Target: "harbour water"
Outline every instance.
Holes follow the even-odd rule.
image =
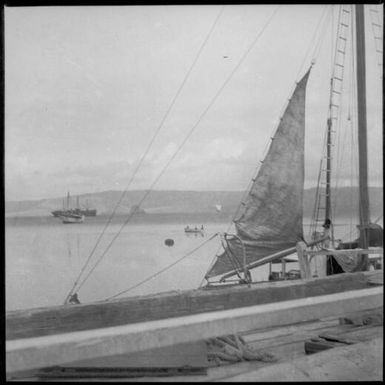
[[[181,258],[187,256],[167,270],[118,297],[134,296],[167,291],[193,289],[199,287],[205,274],[217,253],[220,243],[218,237],[200,246],[217,232],[228,231],[230,221],[226,216],[216,217],[200,214],[185,216],[172,214],[168,215],[146,215],[137,218],[122,228],[125,217],[117,217],[108,227],[103,235],[79,281],[82,285],[78,293],[79,298],[82,303],[108,299],[134,286],[171,265]],[[60,305],[63,303],[106,225],[107,217],[86,218],[85,223],[65,225],[59,219],[51,217],[32,218],[8,218],[6,222],[6,310],[11,310]],[[268,265],[251,271],[254,280],[266,280],[268,275]],[[203,224],[205,229],[204,236],[193,234],[188,235],[183,232],[186,225],[199,227]],[[338,237],[346,234],[350,229],[346,223],[335,227]],[[165,243],[165,239],[172,239],[175,243],[169,247]],[[289,264],[288,269],[298,268],[297,263]],[[191,255],[186,255],[197,248]]]

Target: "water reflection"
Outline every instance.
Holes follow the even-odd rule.
[[[186,236],[203,237],[204,237],[205,230],[203,225],[199,226],[201,227],[195,226],[190,227],[188,224],[184,229]]]
[[[72,257],[76,255],[76,260],[79,260],[80,254],[80,235],[81,234],[77,233],[66,232],[65,242],[67,250],[67,254],[69,266],[72,266]]]
[[[185,232],[185,235],[188,237],[196,237],[194,238],[201,237],[205,237],[204,232],[200,231],[196,232]]]

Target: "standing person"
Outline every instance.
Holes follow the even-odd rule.
[[[70,297],[69,302],[71,304],[80,304],[80,299],[79,301],[77,293],[75,293]]]

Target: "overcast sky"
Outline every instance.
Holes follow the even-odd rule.
[[[278,5],[227,5],[220,14],[222,6],[32,7],[5,8],[5,186],[6,200],[38,199],[64,196],[68,190],[72,195],[126,188],[132,172],[158,127],[219,14],[216,25],[130,189],[147,189],[159,174],[266,24]],[[320,20],[320,33],[323,37],[316,63],[309,78],[306,118],[306,187],[314,185],[317,178],[326,121],[331,61],[331,42],[335,23],[321,20],[321,15],[332,16],[331,5],[281,5],[254,46],[169,167],[156,184],[154,189],[213,190],[245,190],[276,128],[288,98],[295,84],[309,67],[318,37],[313,35]],[[368,110],[370,185],[382,185],[382,80],[373,43],[372,27],[367,25]],[[339,171],[340,185],[350,183],[351,171],[346,167]],[[347,148],[351,140],[341,127],[340,135]],[[345,118],[342,127],[349,125]],[[337,7],[333,13],[336,21]]]

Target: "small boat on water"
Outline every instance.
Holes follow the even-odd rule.
[[[202,224],[201,228],[199,228],[196,226],[193,228],[188,227],[190,226],[186,226],[184,230],[186,234],[187,233],[196,233],[201,234],[199,233],[204,233],[204,228]]]
[[[70,208],[70,194],[68,191],[67,196],[67,202],[65,207],[63,198],[63,208],[60,210],[55,210],[50,213],[55,217],[60,217],[67,214],[68,213],[70,213],[78,215],[83,215],[88,217],[97,215],[97,209],[92,209],[88,207],[88,202],[86,206],[87,207],[81,208],[79,202],[79,197],[77,197],[76,207],[74,208]]]
[[[79,223],[83,223],[85,218],[85,216],[80,214],[76,214],[71,212],[67,212],[60,215],[59,218],[61,218],[63,223],[66,224]]]

